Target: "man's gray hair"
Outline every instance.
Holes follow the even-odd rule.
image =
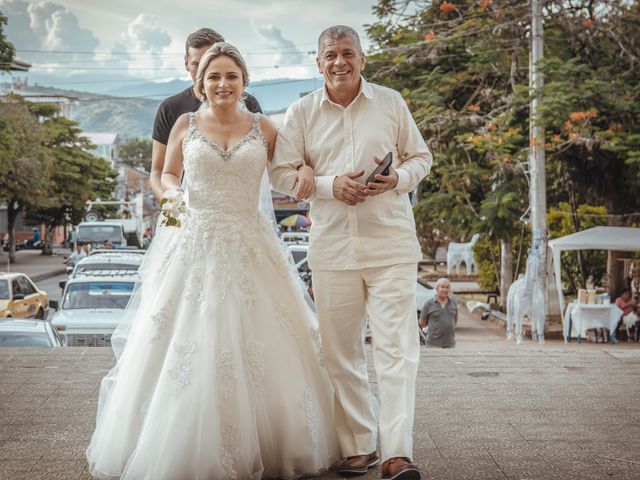
[[[445,277],[441,277],[436,281],[435,288],[436,289],[442,285],[442,284],[447,283],[450,285],[450,283],[451,283],[449,279]]]
[[[326,28],[320,35],[318,39],[318,58],[320,55],[326,42],[330,40],[339,40],[345,37],[351,38],[358,49],[359,53],[363,53],[358,33],[352,27],[341,25],[337,25]]]

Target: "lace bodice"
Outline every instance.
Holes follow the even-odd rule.
[[[202,212],[213,217],[228,214],[237,218],[238,214],[257,212],[261,180],[266,164],[268,152],[268,145],[261,131],[259,114],[254,114],[251,131],[225,150],[201,133],[196,124],[195,113],[190,113],[190,120],[187,135],[183,142],[182,149],[189,202],[188,203],[189,210],[196,214]]]

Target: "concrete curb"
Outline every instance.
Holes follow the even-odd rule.
[[[62,268],[58,270],[57,270],[29,276],[32,280],[32,281],[37,283],[38,282],[52,278],[56,276],[61,275],[66,273],[66,269]]]

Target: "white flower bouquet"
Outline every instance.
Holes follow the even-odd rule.
[[[164,192],[161,200],[160,201],[161,213],[164,217],[161,221],[161,225],[166,226],[181,227],[181,222],[180,217],[186,213],[187,211],[186,205],[184,201],[184,192],[181,190],[175,189],[171,189]]]

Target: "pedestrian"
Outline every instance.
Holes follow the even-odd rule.
[[[427,334],[426,344],[428,347],[455,348],[455,329],[458,319],[458,310],[456,300],[450,296],[450,281],[446,278],[439,278],[435,284],[436,294],[432,299],[426,301],[422,308],[419,321],[419,325]]]
[[[414,480],[420,478],[419,468],[413,463],[413,429],[415,402],[415,386],[420,350],[416,324],[415,298],[417,281],[417,263],[422,257],[409,195],[431,169],[432,157],[402,96],[394,90],[367,82],[361,75],[366,63],[358,33],[351,27],[338,25],[327,28],[319,35],[317,65],[325,80],[325,86],[292,103],[278,135],[271,180],[275,190],[291,195],[292,180],[303,165],[310,165],[315,171],[315,191],[310,198],[311,235],[308,253],[326,365],[335,389],[336,424],[343,458],[332,468],[338,475],[363,474],[382,459],[383,479]],[[368,379],[365,345],[365,322],[368,315],[374,348],[373,353],[379,392],[379,421],[376,413]],[[393,159],[387,175],[379,174],[368,184],[365,180],[390,151]],[[380,436],[381,456],[376,451],[378,431]]]
[[[155,118],[152,137],[152,160],[150,176],[150,183],[154,194],[158,201],[162,198],[163,189],[160,181],[165,162],[166,150],[171,130],[177,120],[182,114],[196,111],[200,108],[202,101],[192,85],[179,93],[167,98],[160,104]],[[184,67],[189,73],[194,84],[200,59],[207,50],[215,43],[225,41],[223,36],[211,28],[202,28],[188,35],[185,45]],[[243,99],[244,104],[248,111],[255,113],[262,113],[259,103],[252,95],[245,93]]]
[[[76,244],[76,248],[65,261],[66,265],[71,267],[75,267],[79,261],[87,256],[86,252],[81,244]]]
[[[75,225],[72,225],[70,230],[69,233],[69,246],[72,253],[76,250],[77,236],[77,229]]]

